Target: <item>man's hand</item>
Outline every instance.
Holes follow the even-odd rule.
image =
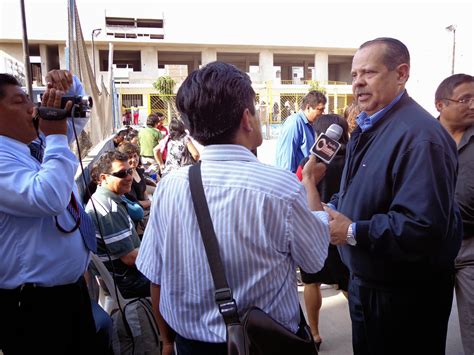
[[[334,245],[342,245],[347,244],[347,232],[349,225],[353,223],[351,220],[344,215],[330,208],[331,207],[324,206],[325,211],[328,213],[331,219],[329,223],[330,233],[330,243]]]
[[[51,134],[58,134],[67,135],[67,119],[57,120],[45,120],[40,118],[39,125],[42,132],[47,136]],[[48,87],[43,96],[41,106],[43,107],[60,108],[61,104],[61,99],[64,94],[63,91]],[[70,110],[72,106],[72,102],[68,101],[66,105],[66,110]]]
[[[46,81],[49,87],[66,92],[68,91],[71,86],[73,82],[73,76],[69,71],[65,70],[60,70],[54,69],[49,72],[46,76]]]
[[[307,182],[313,184],[316,186],[323,178],[326,172],[327,167],[324,163],[318,162],[315,156],[311,154],[302,171],[302,179],[303,183]]]

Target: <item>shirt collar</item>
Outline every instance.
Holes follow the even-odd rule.
[[[124,202],[121,198],[121,196],[115,193],[104,187],[100,186],[98,186],[96,192],[98,194],[106,197],[111,199],[118,204],[123,204]]]
[[[303,120],[305,124],[310,124],[304,112],[302,111],[298,111],[297,113]]]
[[[202,152],[201,157],[201,161],[239,161],[258,162],[258,160],[252,152],[244,146],[236,144],[217,144],[213,145],[205,146]]]
[[[368,130],[385,115],[385,113],[393,107],[401,98],[405,92],[405,89],[386,106],[380,110],[370,116],[368,116],[366,112],[362,112],[357,116],[356,121],[363,133]]]
[[[470,140],[474,135],[474,124],[473,124],[465,131],[458,146],[458,150],[459,150],[465,146],[466,145],[467,145]]]

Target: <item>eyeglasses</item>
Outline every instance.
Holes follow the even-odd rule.
[[[133,168],[131,168],[127,169],[121,170],[117,172],[111,173],[109,175],[122,179],[126,177],[128,175],[132,175],[133,173]]]
[[[457,100],[453,99],[445,98],[443,99],[446,100],[462,104],[471,105],[473,102],[474,104],[474,98],[470,98]]]

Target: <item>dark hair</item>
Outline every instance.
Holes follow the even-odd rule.
[[[97,176],[101,174],[107,174],[111,172],[113,162],[116,161],[124,162],[128,162],[128,155],[117,150],[107,152],[103,153],[98,159],[96,163],[94,164],[93,169],[95,169]]]
[[[118,131],[115,136],[116,137],[120,136],[125,137],[127,135],[128,131],[126,129],[122,129]]]
[[[131,132],[130,131],[126,137],[126,140],[130,141],[134,138],[138,136],[138,133],[134,131]]]
[[[204,145],[232,143],[241,121],[245,109],[249,109],[251,114],[255,115],[255,93],[251,85],[251,81],[247,74],[230,64],[219,62],[212,62],[200,69],[192,72],[179,88],[176,99],[177,108],[186,127],[190,132],[191,136]]]
[[[344,117],[348,124],[349,128],[349,132],[352,132],[357,126],[356,117],[360,114],[360,110],[357,105],[356,102],[352,102],[351,104],[344,109]]]
[[[156,114],[158,118],[158,121],[163,121],[165,119],[165,115],[163,114],[164,113],[158,112]]]
[[[129,156],[135,153],[139,155],[140,155],[140,150],[138,146],[134,144],[130,143],[124,143],[118,147],[117,148],[117,149],[119,152],[127,154],[127,156]]]
[[[336,124],[342,127],[343,132],[339,141],[342,144],[346,144],[349,140],[349,129],[348,124],[345,118],[339,115],[335,114],[325,114],[320,117],[314,122],[313,127],[317,136],[321,133],[325,133],[330,125]]]
[[[305,109],[308,104],[311,108],[315,108],[317,105],[322,103],[325,104],[327,103],[327,99],[323,93],[315,90],[313,90],[307,93],[304,97],[301,104],[301,109]]]
[[[169,126],[169,139],[173,140],[177,140],[180,139],[186,135],[186,133],[184,123],[176,118],[173,118],[170,123]]]
[[[147,118],[146,124],[150,127],[154,127],[160,120],[157,114],[155,113],[151,113]]]
[[[5,96],[4,87],[8,85],[21,86],[17,79],[12,75],[2,73],[4,74],[0,74],[0,99],[1,99]]]
[[[402,64],[406,64],[410,65],[410,55],[408,50],[406,46],[400,41],[396,39],[388,37],[381,37],[368,41],[362,44],[359,48],[360,49],[376,44],[385,44],[385,49],[383,59],[384,65],[390,70],[394,70],[398,65]]]
[[[444,79],[439,85],[435,93],[435,103],[443,99],[450,98],[452,95],[455,88],[462,84],[467,83],[474,83],[474,77],[470,75],[464,74],[454,74]]]

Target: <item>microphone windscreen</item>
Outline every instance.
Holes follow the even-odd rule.
[[[336,124],[331,124],[328,128],[326,132],[326,135],[330,138],[336,141],[338,141],[340,138],[343,132],[343,129],[340,125]]]

